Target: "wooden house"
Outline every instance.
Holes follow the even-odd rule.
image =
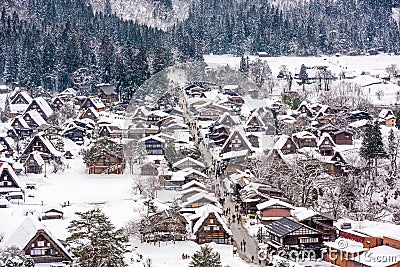
[[[131,118],[132,122],[145,121],[147,121],[147,116],[149,112],[145,107],[138,107],[133,113],[132,117]]]
[[[333,155],[330,159],[331,160],[327,162],[329,173],[334,174],[338,174],[343,172],[346,171],[346,166],[348,165],[347,163],[340,153],[341,152],[335,151]]]
[[[293,134],[293,141],[297,144],[298,148],[309,147],[316,147],[317,145],[317,137],[313,134],[309,132],[305,131],[301,131],[303,132],[298,132]]]
[[[186,183],[190,181],[195,180],[204,182],[208,180],[208,176],[205,174],[197,170],[190,168],[185,168],[187,169],[180,170],[172,174],[171,181],[177,184],[181,184]]]
[[[333,133],[339,130],[339,128],[335,126],[330,123],[327,123],[319,127],[318,128],[319,136],[320,136],[324,133],[332,134]]]
[[[75,89],[71,88],[68,88],[58,94],[57,97],[58,97],[64,101],[69,101],[76,97],[77,95],[77,91]]]
[[[12,128],[15,130],[15,133],[19,139],[24,139],[31,136],[33,132],[33,130],[27,123],[23,118],[22,115],[19,115],[14,118],[11,123]]]
[[[0,144],[4,149],[4,154],[6,158],[11,157],[13,156],[14,152],[14,141],[11,137],[5,136],[0,136]]]
[[[42,173],[45,166],[45,161],[42,156],[40,151],[34,151],[30,153],[23,164],[24,165],[25,173],[29,173],[40,174]]]
[[[22,104],[29,105],[32,101],[33,100],[30,96],[26,91],[20,91],[18,92],[12,96],[10,100],[10,104]]]
[[[6,247],[15,246],[23,251],[25,255],[30,255],[36,264],[41,263],[67,263],[71,264],[73,261],[73,256],[65,246],[40,222],[32,216],[27,216],[18,228],[3,242]]]
[[[128,138],[134,139],[137,140],[150,136],[155,135],[158,133],[159,133],[159,127],[158,127],[154,125],[148,125],[146,124],[142,121],[138,121],[136,124],[131,126],[128,131]]]
[[[176,162],[172,165],[173,169],[178,170],[186,169],[187,168],[191,168],[199,171],[203,171],[205,169],[205,165],[201,162],[190,157],[186,157]]]
[[[258,113],[255,113],[249,117],[245,124],[245,131],[248,132],[264,132],[265,130],[265,125],[263,121],[259,115],[256,114]]]
[[[14,171],[14,170],[11,165],[6,162],[0,162],[0,195],[5,195],[11,192],[23,192],[23,191],[25,184],[19,178]]]
[[[97,84],[95,90],[96,90],[96,94],[103,102],[107,104],[115,102],[118,102],[118,95],[116,91],[116,87],[113,85],[106,83],[104,84]]]
[[[122,145],[119,144],[110,139],[100,139],[93,145],[101,148],[113,146],[113,150],[107,153],[101,153],[94,158],[90,163],[85,165],[89,170],[89,174],[122,174],[125,168],[125,162],[124,158],[122,154]]]
[[[216,198],[212,194],[200,192],[188,198],[186,202],[182,203],[182,207],[185,208],[196,208],[201,207],[205,205],[211,204],[214,205],[218,205],[218,202]]]
[[[87,97],[80,106],[80,109],[87,109],[91,107],[93,108],[98,112],[104,111],[105,107],[104,103],[102,101],[99,97]]]
[[[302,102],[299,106],[297,110],[297,113],[300,114],[305,114],[309,117],[311,117],[313,113],[312,111],[313,110],[309,108],[306,102]]]
[[[268,243],[273,249],[278,250],[282,248],[298,248],[300,245],[306,249],[310,249],[314,250],[318,254],[315,256],[318,256],[319,251],[322,247],[323,238],[322,237],[322,233],[312,228],[287,217],[284,217],[271,223],[265,226],[267,234],[271,240]]]
[[[251,143],[249,141],[243,132],[238,130],[234,130],[230,135],[224,144],[221,149],[220,155],[221,155],[228,152],[235,151],[245,151],[243,150],[251,151],[252,149]]]
[[[155,110],[153,111],[149,111],[147,115],[147,122],[152,125],[158,125],[161,121],[163,119],[168,117],[169,115],[169,114],[160,110]]]
[[[171,210],[172,209],[167,209],[151,215],[143,220],[150,220],[150,222],[153,222],[151,227],[146,228],[142,233],[141,239],[148,242],[153,241],[168,241],[175,240],[173,241],[181,240],[185,240],[187,232],[187,225],[188,223],[185,217],[178,213]],[[144,223],[148,223],[147,221]]]
[[[24,161],[28,158],[29,154],[35,151],[41,152],[41,154],[42,158],[46,161],[52,159],[60,158],[61,154],[54,146],[45,136],[43,133],[37,133],[32,139],[28,145],[24,150],[21,156],[21,160]]]
[[[165,139],[155,136],[149,136],[138,140],[143,143],[148,154],[149,155],[164,155]]]
[[[206,189],[206,186],[202,183],[198,181],[194,180],[189,182],[188,182],[182,185],[181,188],[182,186],[182,191],[188,190],[189,189],[196,188],[204,190]]]
[[[79,143],[82,144],[85,136],[86,136],[86,129],[82,127],[75,124],[71,124],[61,133],[62,137],[69,139],[79,144]]]
[[[210,103],[210,102],[205,104],[198,107],[197,110],[197,118],[202,121],[203,120],[212,120],[214,121],[218,119],[222,115],[225,113],[230,113],[230,109],[221,105],[214,103]]]
[[[336,233],[338,229],[334,226],[335,219],[329,215],[318,212],[311,212],[311,213],[307,211],[307,212],[297,214],[296,218],[297,218],[299,222],[312,228],[322,233],[323,242],[324,241],[335,241],[337,237]],[[303,217],[302,214],[306,214]]]
[[[42,97],[38,97],[34,99],[31,102],[25,112],[26,113],[32,110],[36,110],[41,116],[43,119],[47,121],[48,118],[53,114],[53,110],[52,109],[45,99]]]
[[[334,141],[336,145],[353,145],[353,133],[350,131],[342,129],[332,133],[332,136]]]
[[[196,243],[201,244],[207,243],[214,242],[218,244],[229,244],[232,233],[222,218],[218,213],[214,212],[204,211],[199,218],[192,220],[193,228],[192,232],[196,237]]]
[[[63,107],[65,103],[63,99],[62,98],[57,96],[58,97],[56,97],[52,100],[51,107],[55,110],[59,110]]]
[[[293,154],[297,153],[298,148],[296,143],[294,142],[290,136],[286,135],[281,135],[274,145],[274,149],[279,151],[285,155],[289,154]]]
[[[181,200],[183,203],[187,201],[188,199],[189,198],[199,193],[207,193],[207,191],[203,189],[195,187],[194,187],[192,188],[191,188],[184,190],[180,192],[181,198]]]
[[[326,133],[324,133],[320,138],[317,144],[317,146],[321,155],[327,156],[331,156],[334,154],[334,150],[335,144],[330,135]]]
[[[45,124],[46,124],[46,122],[37,110],[29,110],[31,111],[27,112],[23,115],[23,119],[24,119],[30,128],[35,129]]]
[[[249,150],[242,150],[240,151],[231,151],[220,155],[220,167],[218,171],[219,174],[225,173],[229,175],[230,174],[234,173],[238,170],[244,171],[247,167],[247,164],[249,160],[251,154]]]
[[[259,211],[260,211],[261,215],[261,220],[264,225],[267,225],[271,223],[284,217],[290,217],[291,215],[291,211],[295,208],[290,204],[280,200],[271,198],[270,200],[261,203],[256,206]]]
[[[43,214],[42,219],[46,220],[57,219],[63,219],[64,215],[64,213],[61,205],[49,205],[43,208]]]
[[[158,167],[156,164],[152,163],[147,163],[140,166],[140,175],[143,176],[151,176],[158,177],[159,174]]]
[[[240,119],[237,116],[233,116],[229,113],[224,113],[216,122],[215,124],[218,125],[224,125],[229,127],[233,127],[239,124]]]
[[[90,119],[96,122],[97,121],[99,120],[99,115],[97,111],[92,107],[90,107],[86,109],[79,115],[78,119]]]

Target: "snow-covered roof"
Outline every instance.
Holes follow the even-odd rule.
[[[7,162],[0,162],[0,175],[2,175],[6,168],[7,169],[12,178],[15,182],[19,188],[23,189],[25,187],[25,183],[21,180],[19,176],[18,177],[14,171],[13,167]]]
[[[222,160],[234,158],[241,157],[243,157],[247,155],[249,151],[247,150],[243,150],[239,151],[231,151],[221,154],[221,157],[220,157]]]
[[[194,159],[190,157],[186,157],[176,162],[171,166],[174,168],[175,168],[185,162],[189,161],[194,164],[199,166],[200,167],[205,168],[205,165],[201,162]]]
[[[25,129],[30,129],[30,127],[22,116],[23,115],[18,115],[20,116],[16,116],[13,120],[13,122],[16,121],[18,121],[21,126]]]
[[[357,242],[353,240],[345,238],[339,238],[334,241],[326,242],[324,242],[324,245],[331,248],[336,249],[340,251],[351,253],[358,253],[363,252],[368,250],[368,249],[364,247],[362,242]]]
[[[50,205],[46,205],[43,209],[43,212],[46,213],[53,210],[57,211],[61,213],[64,213],[62,209],[62,206],[59,204],[48,204]]]
[[[332,138],[331,135],[327,134],[329,133],[324,132],[318,141],[317,144],[318,147],[322,145],[325,139],[331,140],[330,141],[334,147],[335,145],[335,143]]]
[[[43,112],[46,116],[47,117],[51,116],[53,113],[53,111],[50,106],[47,102],[43,97],[38,97],[34,99],[33,99]]]
[[[45,162],[44,161],[41,155],[41,152],[39,151],[33,151],[31,154],[39,166],[43,166]],[[29,157],[25,160],[28,161]]]
[[[298,138],[299,139],[305,138],[309,138],[316,139],[317,137],[313,134],[307,131],[302,131],[300,132],[295,133],[291,136]]]
[[[196,223],[193,228],[193,232],[195,235],[200,228],[204,222],[209,216],[210,213],[212,212],[216,218],[219,223],[220,223],[224,230],[224,231],[230,235],[232,235],[232,233],[230,229],[228,227],[225,222],[219,214],[212,211],[209,211],[205,210],[202,215],[198,220]]]
[[[276,199],[272,199],[272,198],[269,200],[259,204],[256,206],[258,210],[262,210],[269,207],[276,205],[277,205],[289,208],[289,209],[293,209],[294,208],[293,205],[290,204],[283,201]]]
[[[202,199],[204,199],[208,200],[209,203],[217,203],[217,200],[215,196],[209,193],[200,192],[188,198],[186,202],[182,203],[182,206],[185,207],[197,202],[198,201]]]
[[[44,124],[46,124],[46,122],[43,118],[39,113],[37,110],[31,110],[28,112],[27,113],[38,126],[40,126]]]
[[[185,168],[185,169],[177,171],[178,172],[173,172],[171,180],[178,181],[184,181],[187,176],[193,174],[195,174],[200,176],[206,179],[207,177],[208,179],[207,175],[201,172],[191,168]]]
[[[274,146],[274,149],[279,150],[283,148],[283,147],[286,143],[288,139],[291,139],[290,136],[284,134],[283,136],[282,134],[276,142]],[[293,142],[296,147],[297,145]]]
[[[58,94],[60,96],[75,96],[77,95],[77,91],[75,89],[71,88],[68,88]]]
[[[248,148],[251,149],[252,147],[251,143],[250,142],[246,136],[246,135],[242,127],[236,127],[232,132],[225,142],[222,146],[222,149],[226,147],[232,140],[232,139],[235,134],[239,134],[244,141]]]
[[[20,114],[24,113],[24,112],[27,108],[30,105],[28,104],[10,104],[10,113],[15,114]]]
[[[207,193],[207,191],[203,189],[195,187],[191,187],[193,188],[189,188],[180,192],[181,195],[185,195],[189,193],[196,192],[200,192]]]
[[[3,245],[5,247],[17,246],[20,249],[24,249],[25,247],[31,240],[36,234],[38,230],[44,230],[54,243],[67,255],[72,258],[70,253],[67,250],[55,236],[53,236],[51,232],[40,222],[32,215],[28,215],[22,222],[18,228],[12,233],[4,238]]]
[[[191,187],[195,186],[199,187],[203,189],[206,189],[206,186],[202,183],[195,180],[193,180],[189,182],[182,185],[182,190],[185,190]]]
[[[166,141],[166,140],[160,137],[154,135],[150,135],[150,136],[145,137],[139,140],[139,142],[144,142],[152,139],[160,142],[165,143]]]

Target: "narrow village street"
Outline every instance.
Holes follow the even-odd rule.
[[[232,220],[232,216],[234,213],[236,218],[238,213],[235,212],[235,203],[231,200],[230,196],[225,198],[226,200],[224,205],[224,209],[230,208],[231,212],[229,216],[231,219],[230,228],[232,232],[234,241],[238,252],[240,257],[246,261],[250,263],[253,255],[255,260],[253,260],[254,266],[260,266],[257,254],[258,252],[258,246],[257,242],[255,238],[250,236],[247,230],[242,225],[243,221],[238,223],[236,219],[234,223]],[[241,244],[244,239],[246,245],[245,249],[241,250]]]

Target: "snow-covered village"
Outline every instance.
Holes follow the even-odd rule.
[[[333,1],[323,9],[312,0],[297,4],[284,1],[273,1],[264,7],[258,0],[242,2],[188,1],[118,0],[22,1],[8,0],[1,4],[0,33],[0,267],[242,267],[249,266],[400,267],[400,36],[399,25],[400,3],[381,4],[379,19],[373,11],[380,3]],[[307,28],[306,39],[249,29],[260,25],[302,32],[294,20],[306,15],[308,25],[317,25],[322,19],[307,14],[325,15],[332,25],[313,33]],[[219,21],[219,27],[231,30],[231,39],[217,32],[212,22],[223,8],[236,15]],[[341,12],[358,22],[359,35],[355,36],[351,25],[341,24]],[[378,22],[382,30],[364,34],[365,25]],[[349,7],[367,14],[362,18],[349,11]],[[204,15],[211,23],[199,19]]]

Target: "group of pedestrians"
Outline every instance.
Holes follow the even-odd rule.
[[[226,216],[230,215],[231,214],[231,210],[229,206],[228,208],[223,210],[223,215]]]

